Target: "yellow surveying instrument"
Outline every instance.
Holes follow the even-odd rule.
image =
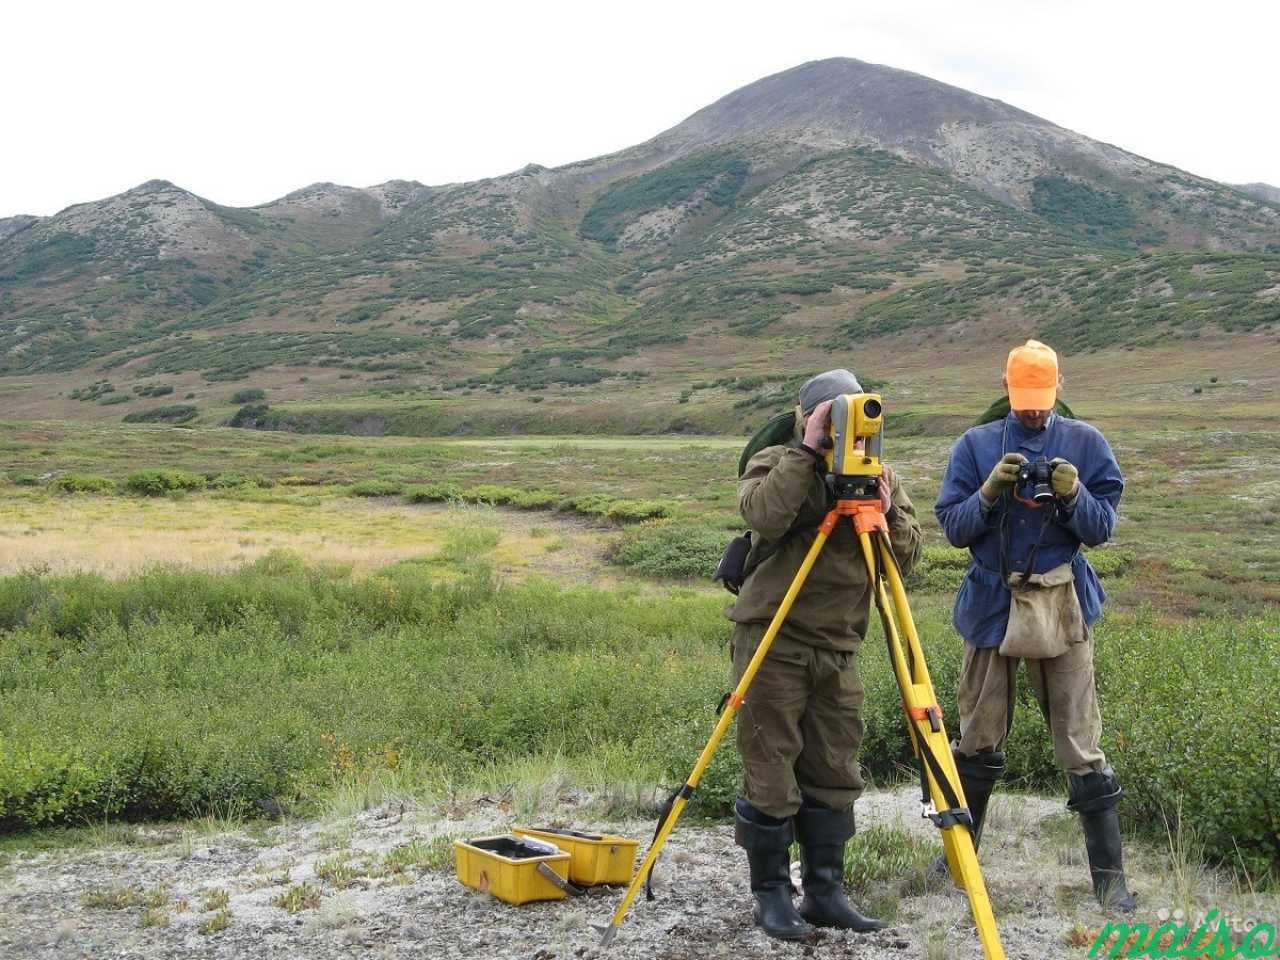
[[[884,471],[881,462],[883,411],[880,395],[863,393],[838,396],[832,404],[825,455],[835,503],[818,527],[817,534],[736,688],[726,697],[726,706],[685,783],[677,790],[648,850],[607,926],[601,926],[603,947],[613,939],[745,698],[750,686],[826,542],[842,516],[850,519],[858,536],[900,692],[909,736],[920,764],[924,815],[940,829],[951,876],[958,887],[966,892],[986,959],[1003,960],[1005,956],[971,837],[972,822],[909,605],[902,577],[888,538],[888,526],[881,505],[877,482]]]

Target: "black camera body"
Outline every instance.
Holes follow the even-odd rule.
[[[1032,487],[1029,499],[1039,504],[1052,502],[1055,496],[1052,486],[1051,480],[1055,465],[1048,461],[1025,462],[1020,468],[1018,476],[1018,484],[1020,488]]]

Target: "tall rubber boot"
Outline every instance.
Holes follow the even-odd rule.
[[[882,929],[887,926],[885,922],[865,916],[851,904],[844,893],[843,882],[845,846],[856,830],[852,806],[839,812],[820,805],[806,798],[795,818],[797,839],[802,848],[802,869],[803,899],[798,912],[803,918],[816,926],[867,932]]]
[[[735,807],[735,840],[746,852],[749,866],[751,891],[755,900],[754,921],[771,937],[783,940],[802,940],[814,934],[813,927],[802,918],[793,904],[789,852],[795,835],[792,821],[767,817],[740,797]]]
[[[952,751],[961,784],[973,823],[971,830],[973,846],[976,854],[980,842],[987,809],[995,785],[1004,775],[1006,768],[1005,754],[999,750],[968,756]],[[950,872],[945,853],[936,858],[929,872],[940,879]]]
[[[1122,858],[1122,840],[1116,803],[1123,793],[1111,767],[1081,776],[1068,774],[1069,795],[1068,808],[1079,813],[1084,834],[1091,880],[1095,896],[1104,909],[1130,913],[1136,909],[1136,900],[1127,887]]]

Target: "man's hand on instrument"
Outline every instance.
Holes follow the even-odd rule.
[[[886,464],[883,467],[883,473],[878,479],[878,490],[880,497],[882,512],[887,516],[892,506],[891,492],[894,473],[891,467]]]
[[[982,486],[981,491],[984,497],[989,501],[994,501],[1004,492],[1012,488],[1017,481],[1020,467],[1027,462],[1027,458],[1020,453],[1012,452],[1004,455],[1000,461],[996,463],[989,476]]]
[[[1068,500],[1075,495],[1079,484],[1077,468],[1064,458],[1055,458],[1049,462],[1054,468],[1051,475],[1051,485],[1056,496],[1061,499]]]
[[[833,400],[827,400],[817,405],[806,420],[804,428],[803,445],[816,453],[822,452],[822,441],[826,436]]]

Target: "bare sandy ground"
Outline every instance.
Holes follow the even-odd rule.
[[[390,875],[335,879],[325,868],[337,861],[372,864],[404,844],[433,837],[479,836],[509,828],[516,820],[495,802],[433,808],[391,803],[353,816],[210,833],[171,827],[140,827],[127,844],[10,858],[0,871],[0,956],[9,960],[233,958],[403,958],[438,957],[618,960],[705,958],[908,958],[977,960],[983,956],[970,920],[967,899],[948,885],[899,901],[893,926],[872,936],[830,931],[814,944],[788,945],[771,941],[752,926],[745,864],[728,826],[680,826],[663,856],[656,901],[639,899],[610,950],[601,951],[593,924],[607,924],[622,889],[601,887],[578,899],[513,907],[459,885],[447,863]],[[1087,946],[1067,941],[1101,927],[1107,919],[1090,897],[1079,832],[1056,798],[996,795],[984,843],[982,862],[1008,957],[1024,960],[1087,955]],[[1130,874],[1140,898],[1139,918],[1157,924],[1162,910],[1215,906],[1272,922],[1280,918],[1278,897],[1237,892],[1220,876],[1173,859],[1165,848],[1130,844]],[[930,836],[934,828],[919,818],[918,796],[910,787],[870,793],[858,802],[859,826],[888,825]],[[562,796],[543,820],[648,839],[651,821],[602,822],[588,816],[580,797]],[[159,909],[137,904],[115,909],[92,905],[95,893],[131,888],[150,893]],[[273,903],[284,891],[303,883],[318,891],[318,899],[295,914]],[[207,930],[225,892],[225,928]]]

